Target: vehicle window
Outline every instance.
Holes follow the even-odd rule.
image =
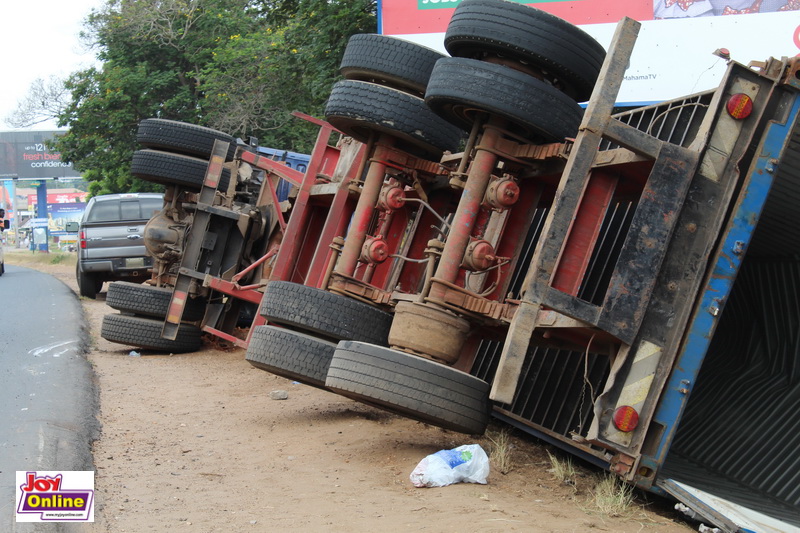
[[[143,219],[149,219],[159,212],[163,209],[164,202],[162,198],[144,198],[140,200],[141,204],[141,213]]]
[[[116,221],[120,219],[120,210],[119,201],[115,200],[109,200],[111,201],[96,202],[91,210],[87,219],[88,222],[101,222]]]
[[[124,201],[120,202],[120,208],[121,220],[133,220],[142,219],[138,200],[131,200],[129,201]]]
[[[140,198],[142,199],[120,200],[109,200],[95,203],[88,215],[87,222],[113,222],[123,220],[144,220],[149,219],[163,208],[163,199],[159,198]]]

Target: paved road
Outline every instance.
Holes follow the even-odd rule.
[[[87,339],[83,328],[82,308],[74,292],[56,278],[30,269],[6,264],[6,273],[0,277],[0,531],[68,531],[60,524],[16,524],[14,517],[15,471],[20,470],[93,470],[90,443],[100,429],[95,417],[97,409],[97,393],[92,380],[92,369],[83,355]]]

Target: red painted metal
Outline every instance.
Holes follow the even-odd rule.
[[[351,178],[347,178],[341,185],[332,202],[318,240],[319,245],[313,248],[313,253],[304,284],[321,289],[324,276],[328,266],[332,252],[330,245],[334,238],[344,236],[346,232],[355,203],[350,196],[347,186]]]
[[[279,248],[278,246],[273,246],[266,254],[257,260],[240,272],[233,276],[232,281],[236,283],[245,275],[262,264],[267,260],[274,256],[278,252]]]
[[[241,160],[246,162],[258,168],[277,175],[296,186],[300,187],[303,181],[304,175],[303,173],[289,167],[285,163],[273,160],[265,156],[256,154],[252,152],[243,151],[240,156]]]
[[[338,133],[344,135],[341,131],[335,128],[330,124],[323,120],[298,111],[295,111],[290,114],[296,117],[307,121],[317,125],[321,128],[325,128]]]
[[[489,185],[486,196],[487,202],[493,207],[500,209],[506,209],[511,207],[518,201],[520,193],[520,187],[513,180],[507,179],[500,179]]]
[[[428,241],[442,237],[436,229],[441,222],[427,209],[420,207],[423,211],[416,230],[406,253],[407,257],[416,260],[424,259],[428,255],[424,252],[428,247]],[[403,263],[397,285],[397,289],[402,292],[411,294],[419,292],[426,272],[427,262],[422,263],[409,261]],[[432,192],[428,200],[431,207],[435,212],[441,214],[447,211],[447,207],[455,193],[452,189],[446,188]]]
[[[387,214],[377,232],[382,237],[387,249],[391,253],[396,253],[400,248],[405,237],[412,238],[416,236],[407,236],[409,209],[398,209]],[[385,261],[380,263],[369,265],[365,271],[362,279],[376,287],[386,290],[391,290],[395,288],[387,286],[392,271],[394,267],[394,261]]]
[[[239,338],[231,335],[215,328],[208,326],[204,326],[202,330],[215,336],[223,339],[232,343],[241,348],[247,349],[248,345],[248,341]]]
[[[601,171],[595,170],[589,178],[570,228],[559,260],[555,269],[551,285],[555,288],[573,296],[577,295],[597,240],[605,214],[613,196],[618,182],[618,177]]]
[[[474,225],[480,213],[484,196],[492,174],[497,164],[498,157],[493,151],[500,137],[500,132],[493,128],[486,128],[480,143],[476,150],[476,154],[469,169],[467,181],[455,214],[442,256],[436,270],[435,277],[453,283],[458,278],[461,263],[470,240]],[[434,291],[440,290],[435,286],[431,290],[431,296],[437,296]]]
[[[308,207],[310,190],[322,168],[330,165],[329,160],[332,159],[328,149],[328,141],[333,130],[333,126],[327,125],[320,128],[314,149],[295,201],[292,215],[285,229],[283,240],[274,265],[270,279],[286,281],[290,279],[295,268],[300,251],[304,244],[303,238],[305,228],[310,215]]]
[[[495,247],[498,257],[509,258],[510,262],[496,269],[495,274],[496,289],[486,296],[490,300],[502,301],[506,297],[513,273],[519,261],[526,235],[535,216],[537,207],[541,205],[549,205],[552,201],[554,187],[545,185],[545,180],[540,177],[536,181],[528,180],[522,182],[518,201],[508,212],[499,242]]]
[[[375,144],[375,149],[369,163],[369,167],[354,214],[351,221],[346,238],[344,247],[335,271],[346,276],[353,276],[357,268],[362,247],[369,228],[385,177],[387,165],[383,162],[388,159],[389,153],[393,140],[390,136],[381,134]]]
[[[234,283],[215,277],[210,277],[207,281],[209,287],[217,291],[234,297],[238,299],[253,303],[260,304],[261,300],[263,296],[262,292],[253,289],[252,287],[257,287],[256,285],[252,285],[247,288],[240,287]]]

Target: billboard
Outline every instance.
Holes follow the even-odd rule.
[[[86,207],[86,203],[62,203],[52,204],[48,203],[47,209],[48,215],[47,222],[47,226],[51,235],[66,235],[66,223],[71,221],[80,222]]]
[[[47,193],[47,202],[48,206],[52,204],[83,203],[85,203],[88,192],[82,191],[77,192],[59,193]],[[36,194],[29,194],[27,197],[27,201],[28,209],[35,210],[33,206],[37,205],[38,200]]]
[[[746,64],[752,61],[763,61],[770,57],[800,56],[800,0],[542,0],[537,2],[524,1],[520,2],[553,14],[579,26],[607,49],[619,20],[626,16],[640,21],[642,26],[618,100],[619,105],[638,105],[670,99],[713,88],[719,84],[726,69],[726,61],[712,53],[719,48],[729,49],[732,59]],[[379,0],[379,33],[403,38],[444,52],[443,40],[449,19],[460,0]]]
[[[72,164],[63,162],[60,153],[51,153],[47,148],[44,142],[64,132],[52,131],[21,131],[19,132],[0,132],[0,177],[13,178],[34,179],[41,178],[80,177],[81,174],[72,168]]]

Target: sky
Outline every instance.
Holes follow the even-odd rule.
[[[15,110],[19,102],[25,98],[33,82],[38,78],[47,80],[52,74],[63,78],[73,72],[92,65],[94,60],[94,53],[83,49],[78,36],[82,28],[82,22],[93,8],[98,9],[104,4],[103,0],[38,0],[34,1],[4,0],[0,20],[0,98],[0,132],[14,129],[5,122],[5,118]],[[55,123],[44,123],[28,129],[35,130],[49,130],[56,129]]]

